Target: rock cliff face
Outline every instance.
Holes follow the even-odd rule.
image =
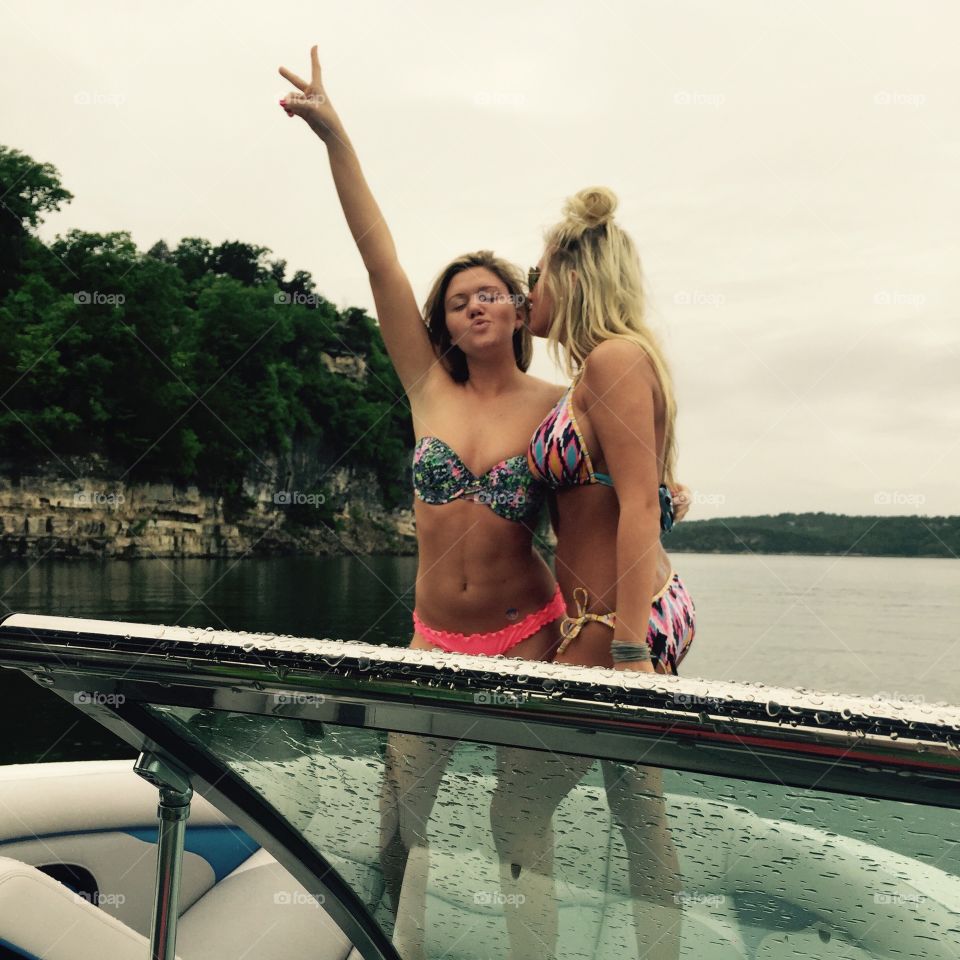
[[[96,558],[231,557],[289,554],[413,554],[416,549],[412,509],[386,510],[373,472],[339,464],[322,465],[315,448],[306,443],[282,458],[265,458],[244,482],[245,506],[226,511],[223,499],[194,487],[163,483],[132,483],[122,478],[124,472],[95,457],[56,462],[31,472],[18,473],[9,466],[0,464],[0,557],[85,557]]]
[[[321,351],[320,358],[326,369],[330,372],[363,382],[367,380],[367,363],[365,357],[358,355],[347,355],[333,356]]]

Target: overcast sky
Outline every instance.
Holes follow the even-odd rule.
[[[373,307],[364,271],[339,211],[321,142],[276,104],[290,86],[276,73],[278,64],[308,76],[310,44],[319,44],[326,86],[350,133],[421,301],[435,273],[457,253],[488,247],[526,267],[538,260],[544,229],[558,217],[564,197],[587,184],[608,184],[621,198],[619,217],[639,246],[650,293],[650,320],[667,345],[679,396],[680,476],[699,496],[692,518],[810,510],[864,514],[960,514],[960,234],[960,65],[956,57],[960,4],[945,2],[654,2],[438,3],[5,3],[1,11],[3,143],[56,166],[75,200],[41,229],[46,240],[73,227],[96,231],[128,229],[140,248],[191,236],[265,244],[292,269],[310,269],[322,293],[337,304]],[[563,381],[540,346],[532,373]]]

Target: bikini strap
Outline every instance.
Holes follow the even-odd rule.
[[[557,654],[563,653],[571,641],[576,638],[585,623],[589,620],[595,620],[615,630],[615,613],[599,614],[588,613],[586,609],[589,598],[585,587],[575,587],[574,592],[574,601],[577,607],[577,617],[564,617],[560,625],[560,632],[563,639],[557,650]]]

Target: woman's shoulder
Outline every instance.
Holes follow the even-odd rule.
[[[627,338],[619,337],[605,340],[592,349],[585,359],[580,372],[587,386],[598,387],[623,380],[638,385],[643,381],[655,387],[659,386],[656,370],[647,351],[641,344]]]
[[[525,389],[529,392],[530,397],[555,403],[563,396],[567,389],[567,385],[560,385],[525,373],[526,381]]]

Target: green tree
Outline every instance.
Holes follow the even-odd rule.
[[[73,199],[73,195],[62,186],[57,170],[50,163],[39,163],[16,149],[0,146],[0,195],[3,201],[0,205],[0,297],[13,287],[20,272],[30,244],[29,229],[38,227],[45,213],[59,210],[61,205]]]

